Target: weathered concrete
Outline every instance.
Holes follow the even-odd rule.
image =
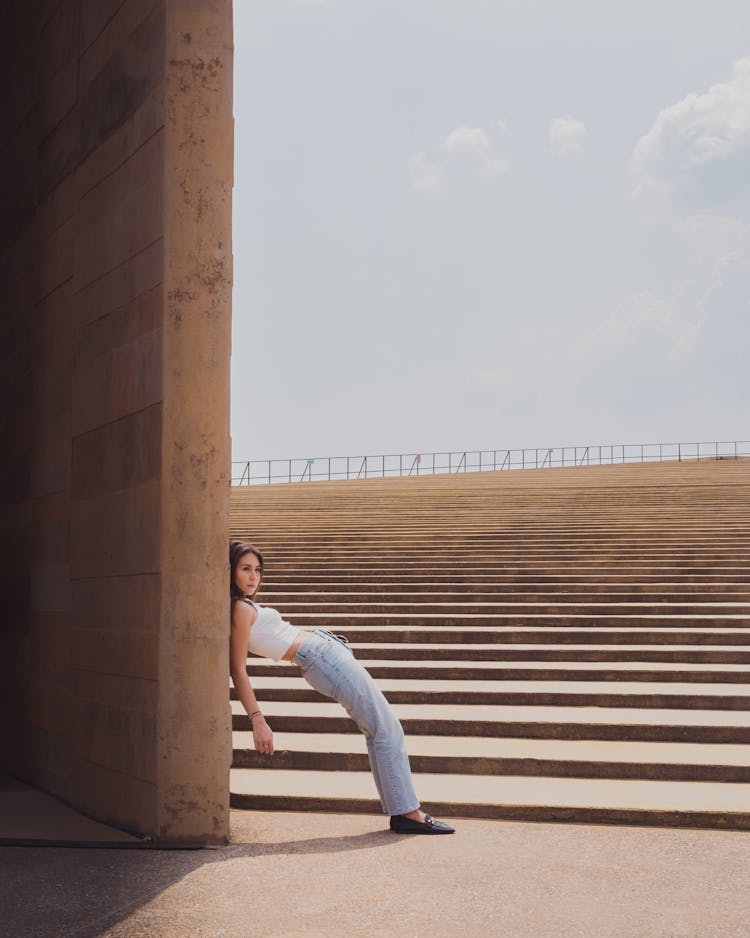
[[[184,852],[0,848],[0,935],[16,938],[141,938],[250,938],[279,935],[334,938],[405,938],[461,938],[476,934],[522,938],[737,938],[750,935],[750,835],[738,832],[657,830],[480,821],[457,821],[457,833],[449,837],[401,837],[384,830],[381,816],[232,813],[233,845],[217,850]]]
[[[0,411],[3,458],[0,473],[0,598],[5,616],[0,643],[0,764],[104,821],[161,838],[222,841],[228,832],[227,778],[230,747],[226,690],[228,618],[226,591],[232,159],[232,0],[66,0],[5,4],[0,17],[0,79],[6,91],[0,110],[0,176],[6,183],[0,218]]]

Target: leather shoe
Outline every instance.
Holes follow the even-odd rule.
[[[390,817],[390,830],[397,833],[422,834],[450,834],[455,832],[453,827],[426,814],[424,823],[402,815]]]

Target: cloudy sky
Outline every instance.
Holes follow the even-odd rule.
[[[750,345],[750,4],[742,0],[264,0],[235,0],[235,267],[232,420],[235,459],[636,442],[749,439]]]

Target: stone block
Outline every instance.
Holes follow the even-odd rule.
[[[163,139],[161,133],[156,133],[114,173],[88,192],[80,201],[77,216],[75,255],[75,286],[77,293],[90,283],[108,273],[156,241],[162,235],[163,221],[162,189],[163,165]]]
[[[73,272],[75,219],[71,218],[53,233],[48,240],[39,245],[39,261],[37,271],[37,300],[41,300],[53,291],[72,278]]]
[[[34,276],[38,249],[35,220],[31,218],[26,219],[22,222],[15,220],[18,224],[10,224],[14,219],[6,218],[3,226],[8,235],[13,231],[15,236],[9,243],[4,245],[0,255],[0,295],[4,295],[21,281]],[[8,215],[12,212],[13,208],[9,206]],[[32,290],[32,295],[36,296],[36,291]]]
[[[76,0],[66,0],[66,2],[50,3],[51,8],[40,32],[40,56],[42,64],[42,77],[49,87],[49,80],[69,63],[78,61],[79,54],[78,43],[80,24],[80,3]]]
[[[105,577],[73,581],[73,604],[76,628],[83,630],[89,629],[116,632],[137,631],[141,637],[138,641],[143,641],[142,635],[158,636],[160,620],[160,578],[158,574],[149,574],[119,577]],[[141,676],[153,676],[155,664],[147,673]],[[131,673],[141,674],[140,670]]]
[[[69,737],[37,726],[30,726],[25,741],[27,747],[29,764],[28,771],[23,777],[44,790],[53,792],[60,798],[67,799],[69,795],[69,779],[72,754]]]
[[[44,241],[57,231],[64,224],[74,216],[77,205],[77,189],[76,185],[77,173],[72,173],[61,181],[40,203],[36,212],[36,232],[39,240]]]
[[[116,16],[119,10],[128,5],[129,0],[80,0],[80,22],[78,42],[79,42],[78,50],[81,55],[100,37],[108,25]]]
[[[27,702],[29,722],[32,725],[65,738],[69,736],[70,732],[72,711],[71,698],[69,689],[60,685],[39,680],[35,677],[29,683],[29,698]]]
[[[148,714],[156,713],[158,694],[158,681],[151,679],[143,679],[127,675],[108,674],[79,670],[74,670],[72,676],[72,686],[78,700],[91,701],[123,709],[129,709]]]
[[[85,760],[148,782],[155,782],[155,752],[156,748],[155,715],[126,707],[121,707],[83,698],[78,701],[74,748],[77,754]]]
[[[75,498],[82,499],[96,497],[160,479],[161,457],[161,405],[155,405],[144,410],[77,437],[73,442],[73,493]]]
[[[136,677],[146,680],[157,680],[159,675],[158,664],[158,636],[152,632],[140,631],[138,622],[132,622],[128,631],[117,631],[78,628],[76,621],[71,634],[71,660],[73,668],[83,671]]]
[[[34,276],[29,273],[10,287],[0,301],[5,314],[0,320],[0,389],[7,388],[22,380],[31,373],[34,362],[33,355],[34,332],[31,327],[33,316]]]
[[[35,561],[33,573],[30,606],[33,612],[48,612],[69,611],[71,607],[70,567],[65,557],[59,561]]]
[[[72,404],[72,351],[73,347],[72,334],[73,299],[72,284],[69,280],[48,296],[37,308],[37,328],[34,333],[33,353],[36,364],[33,375],[34,398],[33,403],[37,421],[60,417],[66,412],[70,413]],[[69,417],[66,423],[69,427]]]
[[[38,131],[40,140],[47,136],[76,105],[78,97],[78,63],[77,59],[71,59],[64,64],[57,73],[45,83],[44,90],[40,104],[38,122]]]
[[[106,823],[136,832],[154,831],[155,827],[155,786],[153,782],[148,782],[83,759],[75,759],[71,768],[71,788],[74,793],[71,802]]]
[[[123,307],[78,331],[75,337],[75,361],[73,375],[73,432],[75,436],[87,433],[106,424],[150,407],[161,401],[162,387],[161,329],[158,323],[162,303],[161,290],[157,288],[132,300]]]
[[[71,458],[71,412],[68,410],[44,419],[39,419],[36,429],[37,436],[27,470],[27,485],[31,494],[35,496],[41,496],[67,489],[70,484]]]
[[[111,133],[81,164],[76,175],[78,197],[82,198],[104,179],[120,168],[142,146],[163,127],[164,90],[162,85],[158,85],[149,94],[142,103],[123,124]]]
[[[9,459],[18,455],[26,456],[30,451],[36,431],[34,426],[33,401],[33,375],[26,373],[11,385],[4,387],[0,393],[0,403],[4,416],[2,428],[2,435],[5,454]],[[10,498],[11,492],[5,488],[2,493],[6,498]],[[25,491],[28,480],[28,475],[22,490]]]
[[[81,58],[81,79],[80,104],[82,113],[81,132],[81,154],[83,159],[98,146],[140,106],[154,88],[162,82],[164,74],[164,14],[162,5],[142,0],[128,0],[122,6],[119,16],[114,18],[95,43],[88,48]]]
[[[45,198],[71,173],[76,169],[80,158],[80,134],[81,130],[80,107],[76,107],[69,111],[55,127],[38,145],[38,165],[36,185],[36,197],[40,200]]]
[[[71,571],[73,578],[139,574],[157,572],[160,566],[161,528],[161,486],[157,481],[120,492],[89,499],[73,501],[71,533]]]
[[[34,664],[35,673],[40,680],[64,686],[71,686],[71,616],[69,611],[35,611],[31,618],[31,628],[29,638],[29,655]],[[70,588],[68,580],[68,593]]]
[[[97,280],[82,288],[76,290],[75,313],[74,326],[78,328],[103,317],[138,298],[142,294],[152,290],[161,285],[163,274],[163,240],[159,238]]]

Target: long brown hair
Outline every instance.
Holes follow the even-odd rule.
[[[241,590],[237,587],[234,581],[235,572],[243,556],[249,553],[255,555],[259,562],[261,577],[261,583],[264,572],[264,561],[263,556],[260,551],[251,544],[247,542],[236,540],[230,542],[229,554],[230,570],[230,598],[232,606],[235,601],[239,599],[244,600],[245,597]],[[252,598],[257,595],[257,591]]]

